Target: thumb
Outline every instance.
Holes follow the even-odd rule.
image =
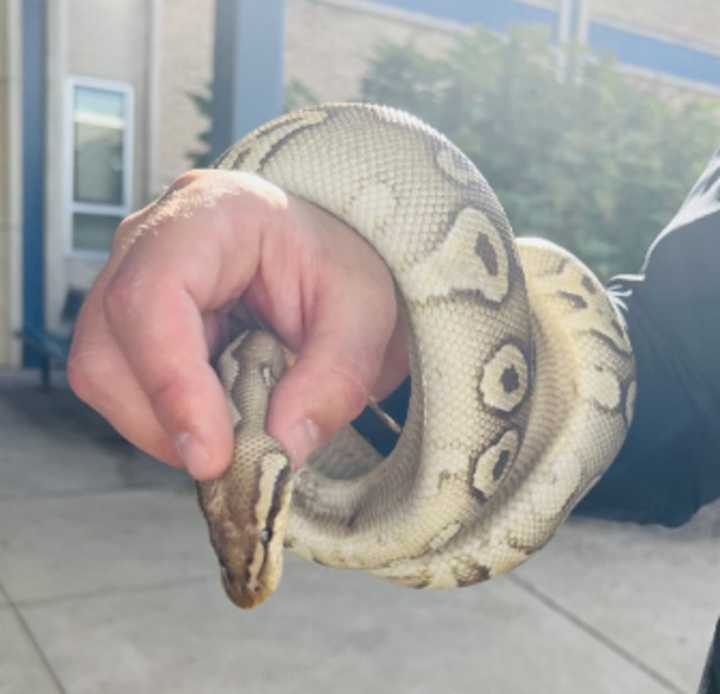
[[[325,443],[334,433],[357,417],[366,405],[378,381],[394,329],[397,311],[392,288],[377,287],[361,293],[348,292],[340,302],[333,301],[329,294],[325,294],[324,306],[318,308],[316,323],[312,325],[295,364],[285,373],[274,390],[267,419],[267,431],[287,449],[294,469],[301,466],[310,453]],[[388,296],[393,298],[388,306]]]

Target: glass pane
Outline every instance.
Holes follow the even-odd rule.
[[[124,205],[123,174],[124,155],[123,138],[127,115],[124,94],[108,90],[85,87],[74,87],[74,200],[78,202],[119,205]]]
[[[112,238],[117,227],[123,216],[102,215],[79,213],[74,213],[73,218],[73,250],[100,252],[109,252]]]

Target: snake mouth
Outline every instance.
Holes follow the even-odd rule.
[[[253,589],[249,587],[247,583],[243,581],[227,567],[221,566],[221,572],[222,582],[225,591],[230,600],[239,607],[245,609],[251,609],[261,604],[268,598],[272,591],[264,590],[262,586],[258,585]]]

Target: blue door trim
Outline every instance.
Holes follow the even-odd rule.
[[[45,153],[46,11],[46,0],[25,0],[21,3],[22,45],[22,100],[23,118],[22,141],[22,218],[23,250],[22,267],[23,321],[24,327],[43,331],[45,322],[44,291],[45,287],[44,254],[44,191]],[[22,356],[23,366],[36,366],[40,363],[37,355],[25,348]]]

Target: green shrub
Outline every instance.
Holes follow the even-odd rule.
[[[397,106],[424,118],[455,142],[478,166],[498,195],[518,236],[537,235],[552,239],[583,258],[603,279],[617,272],[638,272],[649,243],[671,218],[714,149],[720,144],[720,118],[715,104],[706,99],[674,103],[630,81],[613,61],[591,59],[575,48],[559,49],[550,45],[546,32],[520,27],[503,39],[481,29],[459,36],[445,56],[431,59],[410,44],[386,43],[379,45],[362,85],[360,99]],[[561,71],[575,77],[560,79]]]
[[[409,43],[379,43],[369,66],[357,99],[397,106],[420,116],[449,137],[475,162],[497,193],[518,236],[541,236],[554,240],[587,262],[604,279],[618,272],[638,272],[649,244],[673,215],[714,149],[720,144],[720,99],[670,100],[659,95],[661,83],[631,81],[611,59],[596,60],[574,47],[553,47],[545,30],[519,26],[505,39],[480,28],[458,36],[445,56],[430,58]],[[317,97],[302,83],[294,79],[286,87],[286,111],[317,102]],[[199,135],[201,148],[189,154],[196,167],[209,165],[209,129]],[[189,94],[202,115],[211,116],[210,87],[202,94]]]

